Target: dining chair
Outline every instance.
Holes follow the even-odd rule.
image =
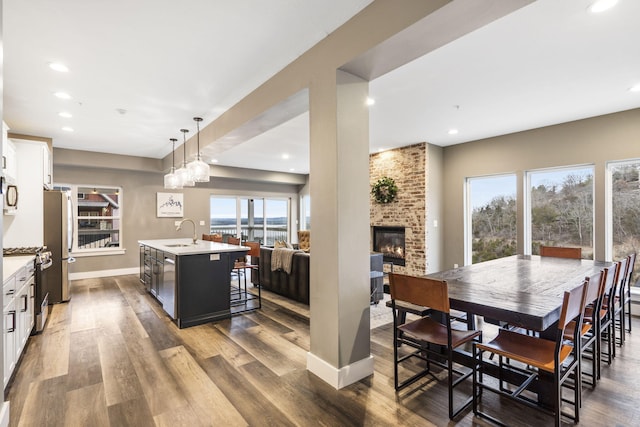
[[[569,258],[572,259],[581,259],[582,255],[581,252],[581,248],[577,247],[569,247],[547,246],[541,245],[539,250],[540,256],[547,257]]]
[[[615,289],[612,295],[608,297],[608,301],[612,305],[613,313],[614,335],[614,340],[618,346],[622,347],[625,343],[625,314],[624,297],[629,266],[629,257],[624,257],[619,262],[620,264]],[[615,356],[615,348],[614,350],[614,358]]]
[[[395,273],[389,273],[394,329],[394,384],[396,392],[431,373],[431,364],[447,369],[448,379],[448,396],[449,418],[454,418],[472,404],[473,396],[467,398],[462,405],[454,409],[453,398],[454,388],[473,375],[473,370],[463,371],[454,366],[453,356],[455,350],[470,342],[481,342],[482,332],[478,330],[458,329],[452,327],[447,281],[438,280]],[[399,325],[398,307],[402,302],[424,307],[430,307],[432,316],[435,311],[442,315],[441,323],[428,315]],[[399,377],[399,367],[402,363],[414,359],[425,361],[425,368],[401,381]],[[414,364],[408,369],[411,373],[418,367]],[[400,344],[406,344],[401,353]]]
[[[234,263],[232,270],[232,275],[236,275],[238,279],[238,294],[242,296],[241,285],[241,276],[245,277],[244,278],[244,298],[246,299],[247,294],[246,277],[246,273],[245,269],[246,263],[246,258],[247,257],[243,256],[233,261]],[[229,236],[227,239],[227,243],[233,245],[241,245],[241,239],[236,237]]]
[[[603,359],[603,354],[607,355],[606,361],[609,366],[612,360],[613,338],[613,333],[611,330],[612,318],[608,310],[605,305],[605,296],[610,293],[614,283],[618,264],[615,263],[611,266],[603,269],[602,272],[599,300],[599,307],[587,304],[584,314],[584,321],[594,323],[596,336],[598,337],[596,341],[597,365],[596,380],[601,379],[601,367]],[[607,349],[605,354],[602,348],[603,341],[607,341]]]
[[[582,326],[579,332],[579,338],[576,343],[578,347],[578,353],[580,356],[578,360],[580,377],[583,382],[595,389],[598,376],[598,365],[599,359],[597,343],[599,339],[596,328],[597,320],[594,320],[593,313],[598,313],[602,302],[604,284],[602,280],[603,276],[603,272],[601,271],[584,279],[587,284],[585,299],[586,304],[583,316]],[[571,340],[577,323],[574,319],[567,326],[565,330],[565,339]],[[583,361],[586,355],[591,357],[591,372],[585,371]],[[581,395],[581,386],[580,389],[580,404],[582,400]]]
[[[473,351],[475,359],[473,381],[473,410],[475,415],[486,418],[501,425],[506,424],[479,408],[483,389],[490,391],[519,403],[553,415],[556,427],[560,426],[562,415],[568,416],[579,422],[580,383],[579,360],[579,332],[581,328],[586,299],[587,279],[582,284],[564,293],[561,311],[554,340],[532,336],[506,329],[499,329],[498,335],[488,343],[476,343]],[[529,386],[545,374],[553,377],[552,394],[553,398],[551,411],[525,392]],[[498,388],[494,385],[484,372],[483,364],[491,362],[482,360],[485,352],[499,355],[498,372]],[[573,415],[562,413],[562,388],[569,385],[573,390]],[[527,376],[525,380],[517,386],[505,386],[505,378],[510,374]],[[567,340],[565,335],[568,325],[573,321],[575,322],[571,339]]]
[[[213,234],[211,238],[212,241],[215,242],[221,243],[223,242],[223,238],[222,235],[217,234]]]
[[[626,317],[625,322],[625,330],[630,333],[632,329],[632,317],[631,304],[632,306],[631,294],[632,280],[634,272],[634,268],[636,260],[636,253],[634,252],[628,256],[628,263],[624,295],[622,295],[622,303],[624,307]]]

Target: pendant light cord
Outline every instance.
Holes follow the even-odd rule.
[[[199,132],[200,132],[199,128],[199,124],[203,119],[199,117],[194,117],[193,120],[196,121],[197,127],[197,158],[199,162],[200,160],[200,153],[199,136]]]

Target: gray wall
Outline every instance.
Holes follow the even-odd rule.
[[[155,159],[146,159],[106,154],[81,152],[70,150],[54,149],[54,183],[122,187],[123,191],[122,217],[123,221],[123,247],[127,252],[123,255],[110,255],[83,257],[77,257],[76,263],[71,265],[71,273],[82,273],[134,268],[139,267],[138,248],[137,241],[141,239],[176,238],[190,237],[190,229],[175,231],[174,221],[181,218],[156,218],[156,192],[182,192],[184,196],[184,218],[190,218],[197,222],[205,221],[206,226],[197,226],[197,235],[209,232],[209,204],[211,195],[230,195],[264,197],[291,197],[291,212],[296,216],[298,209],[297,195],[301,185],[294,182],[305,182],[306,176],[258,171],[252,171],[249,181],[245,170],[224,169],[225,178],[213,177],[211,182],[207,184],[201,183],[196,187],[179,190],[164,190],[163,185],[163,173],[153,168],[160,166],[160,161]],[[275,181],[290,180],[289,184]],[[231,178],[235,175],[241,178]]]
[[[523,216],[522,212],[523,178],[524,172],[532,169],[591,164],[595,166],[595,243],[595,257],[599,260],[605,260],[605,170],[607,161],[640,158],[640,108],[628,111],[521,132],[448,147],[444,149],[444,171],[443,175],[444,193],[444,233],[447,242],[444,246],[444,267],[451,268],[455,262],[462,265],[464,258],[464,214],[463,205],[465,177],[507,173],[515,173],[518,178],[518,252],[523,254]]]

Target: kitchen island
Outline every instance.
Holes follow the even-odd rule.
[[[194,243],[191,239],[138,240],[140,251],[140,279],[150,293],[161,303],[163,308],[176,323],[179,328],[192,326],[230,317],[231,313],[230,302],[231,273],[236,259],[247,254],[249,247],[199,240]]]

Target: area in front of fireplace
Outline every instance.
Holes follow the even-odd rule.
[[[405,259],[406,255],[405,250],[405,227],[375,226],[373,228],[373,251],[383,253],[383,261],[393,263],[394,265],[405,266]]]

